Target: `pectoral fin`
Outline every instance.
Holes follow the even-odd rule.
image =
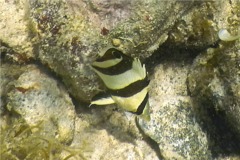
[[[113,104],[115,103],[110,94],[108,94],[105,92],[101,92],[97,94],[92,98],[90,105],[89,104],[89,108],[91,105],[95,105],[99,106]]]

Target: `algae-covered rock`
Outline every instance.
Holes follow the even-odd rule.
[[[42,132],[46,132],[45,133],[59,139],[62,143],[67,143],[71,141],[73,137],[74,129],[75,113],[73,104],[69,96],[64,88],[59,84],[53,78],[49,76],[41,70],[36,67],[37,66],[32,65],[13,83],[14,87],[8,94],[7,105],[7,109],[11,112],[19,114],[26,122],[30,127],[35,126],[42,122],[43,125]]]
[[[158,160],[159,158],[157,154],[145,140],[139,131],[135,123],[135,116],[126,116],[123,111],[117,111],[116,107],[112,106],[104,107],[95,107],[88,108],[82,104],[76,105],[77,118],[75,120],[75,112],[71,101],[62,85],[45,70],[39,66],[31,65],[24,65],[23,69],[20,65],[1,64],[14,73],[1,74],[5,84],[2,88],[6,87],[10,89],[5,90],[4,94],[8,93],[8,98],[6,99],[7,109],[0,118],[1,133],[0,140],[0,148],[1,146],[0,156],[6,159],[6,157],[16,157],[20,159],[39,159],[37,158],[48,159],[51,157],[54,159],[63,159],[69,157],[76,160],[83,159],[112,159],[113,157],[117,159],[126,159],[130,158],[139,159],[149,159]],[[10,123],[7,121],[16,121],[16,123]],[[67,147],[66,142],[70,142]],[[3,72],[7,72],[5,68]]]
[[[175,21],[177,17],[171,18],[169,20],[169,15],[178,12],[179,17],[190,5],[186,6],[180,2],[174,1],[169,3],[163,2],[147,1],[149,2],[142,1],[124,2],[126,3],[114,2],[108,3],[104,1],[96,3],[92,2],[80,2],[67,1],[67,3],[61,2],[48,4],[36,2],[31,4],[32,8],[32,16],[38,24],[38,28],[41,32],[42,39],[39,51],[39,57],[42,63],[46,64],[58,74],[60,75],[71,93],[78,99],[87,102],[96,92],[99,88],[95,74],[90,70],[89,65],[93,61],[95,56],[100,52],[103,47],[109,45],[113,39],[118,39],[120,48],[124,50],[126,54],[130,54],[134,56],[139,56],[146,51],[146,47],[150,49],[153,45],[155,48],[164,40],[166,36],[163,32]],[[87,9],[82,8],[82,5],[85,5]],[[108,34],[104,32],[110,32]]]
[[[183,45],[187,48],[198,48],[205,49],[215,45],[219,39],[217,34],[220,29],[226,28],[237,34],[238,34],[240,5],[239,0],[226,1],[224,0],[219,0],[217,1],[209,1],[205,3],[200,2],[195,4],[197,5],[187,13],[182,16],[175,25],[169,32],[169,40],[176,45]]]
[[[193,105],[190,98],[187,94],[187,87],[186,82],[187,74],[189,69],[189,65],[183,66],[179,65],[170,65],[167,63],[163,63],[155,68],[151,83],[150,84],[150,94],[151,116],[151,122],[146,122],[140,119],[139,118],[139,123],[144,132],[159,144],[160,151],[162,155],[165,159],[207,159],[205,160],[211,159],[211,155],[208,149],[208,143],[206,135],[202,130],[198,123],[195,121],[195,117],[193,109]]]
[[[33,49],[26,53],[35,55],[31,57],[37,58],[44,64],[60,76],[72,95],[79,100],[88,102],[95,93],[101,88],[98,83],[96,75],[91,70],[89,66],[99,52],[105,47],[111,45],[112,42],[127,54],[139,57],[148,57],[160,44],[166,40],[167,32],[177,19],[186,12],[193,6],[193,1],[183,2],[185,1],[157,1],[153,0],[149,1],[123,1],[109,2],[104,0],[100,1],[78,1],[68,0],[66,1],[19,1],[19,3],[14,3],[7,1],[2,2],[6,8],[14,9],[11,13],[13,20],[19,19],[15,25],[28,30],[29,32],[23,34],[26,38],[21,40],[20,49],[14,47],[17,46],[9,39],[1,39],[8,46],[12,47],[19,54],[25,53],[24,48],[31,48],[25,47],[28,43]],[[10,11],[2,11],[4,16],[0,18],[10,22],[5,24],[3,20],[1,21],[9,30],[2,33],[16,33],[14,36],[20,36],[15,31],[16,30],[13,26],[9,27],[11,20],[9,18]],[[14,8],[20,8],[24,14],[14,14],[18,10]],[[4,37],[11,37],[9,34]],[[17,56],[12,57],[17,60]]]
[[[125,0],[115,1],[98,0],[86,1],[80,0],[50,1],[0,0],[0,47],[1,57],[7,61],[22,63],[21,66],[6,64],[1,65],[1,107],[0,125],[9,127],[12,132],[13,141],[7,139],[8,132],[1,137],[1,149],[4,144],[6,149],[0,152],[11,156],[13,152],[21,153],[22,148],[27,144],[27,152],[36,145],[40,146],[37,151],[47,159],[54,158],[51,154],[45,155],[45,153],[61,153],[61,159],[181,159],[212,159],[209,149],[215,154],[226,156],[224,152],[212,148],[222,147],[218,143],[212,144],[211,138],[216,138],[213,142],[222,141],[221,132],[215,132],[213,137],[207,128],[214,129],[220,127],[214,124],[225,122],[229,128],[239,135],[240,131],[239,112],[239,41],[226,43],[222,43],[220,48],[217,48],[218,41],[217,32],[222,28],[227,28],[232,34],[237,34],[239,23],[239,0],[223,1],[175,1],[137,0],[129,1]],[[68,92],[78,101],[87,102],[102,88],[101,84],[90,68],[90,64],[95,60],[96,56],[104,48],[112,45],[134,57],[139,57],[146,62],[147,69],[154,69],[153,75],[149,72],[151,82],[150,88],[151,122],[146,122],[140,119],[138,122],[140,127],[146,135],[142,135],[135,123],[133,114],[130,116],[112,106],[96,108],[88,108],[84,105],[73,104]],[[23,119],[28,127],[17,129],[4,122],[4,117],[11,119]],[[178,49],[191,51],[189,62],[201,53],[194,61],[193,65],[180,62],[187,55],[183,52],[174,55],[175,61],[168,60]],[[28,65],[30,58],[35,60],[30,63],[40,63],[55,73],[64,83],[66,89],[49,73],[42,69],[42,65]],[[212,112],[208,113],[204,110],[206,106],[222,117],[225,121],[213,123],[209,121]],[[66,148],[63,152],[51,146],[59,146],[60,142],[66,143],[75,148],[79,148],[84,153],[75,152]],[[162,43],[164,47],[155,54],[157,58],[148,58]],[[37,134],[31,137],[27,134],[36,133],[41,131],[40,142]],[[232,141],[223,144],[227,151]],[[29,159],[38,158],[38,154],[32,154]],[[19,136],[25,135],[16,142],[14,138]],[[188,83],[186,83],[187,74],[190,69]],[[75,120],[75,108],[76,106],[78,115]],[[216,49],[204,51],[210,47],[215,47]],[[28,159],[21,156],[16,156],[20,159]],[[35,141],[32,147],[30,141]],[[234,150],[239,152],[239,146]],[[224,127],[223,132],[229,131]],[[205,118],[205,122],[199,121]],[[18,145],[12,145],[15,141]],[[164,63],[159,64],[164,59]]]
[[[43,134],[42,130],[43,126],[43,123],[30,127],[24,120],[19,117],[15,116],[14,117],[12,113],[11,116],[7,118],[7,116],[1,117],[0,122],[1,131],[0,138],[0,156],[2,160],[14,160],[19,159],[32,160],[43,159],[41,160],[56,159],[69,159],[69,157],[78,157],[75,159],[84,159],[81,149],[76,147],[74,148],[60,142],[59,140],[48,134]],[[5,124],[1,123],[4,121],[8,122]]]

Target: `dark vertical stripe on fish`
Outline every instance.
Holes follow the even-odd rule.
[[[108,88],[109,93],[112,95],[122,97],[129,97],[137,93],[141,92],[144,88],[148,86],[150,81],[147,79],[147,75],[144,79],[136,81],[137,82],[132,83],[129,85],[121,89],[115,90],[110,89]]]
[[[136,112],[131,112],[138,115],[141,115],[142,114],[145,107],[148,101],[149,97],[148,93],[147,93],[144,99],[140,105],[138,107]]]

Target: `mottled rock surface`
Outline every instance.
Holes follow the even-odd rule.
[[[7,46],[11,48],[17,53],[13,58],[15,61],[22,62],[34,57],[33,52],[33,45],[34,41],[35,41],[31,35],[31,31],[29,27],[29,17],[28,19],[29,13],[29,4],[28,2],[24,0],[18,1],[18,3],[12,0],[8,1],[2,0],[0,0],[1,5],[0,8],[0,16],[1,14],[0,23],[0,43],[2,42]]]
[[[240,78],[239,73],[240,69],[239,65],[240,55],[240,48],[239,43],[235,42],[228,43],[222,43],[220,49],[210,49],[197,58],[191,71],[188,78],[189,90],[193,100],[195,108],[201,121],[206,122],[205,127],[213,136],[217,133],[222,133],[215,137],[215,141],[218,141],[214,143],[220,143],[223,150],[231,150],[239,152],[239,146],[237,142],[239,138],[240,134],[240,122],[239,118],[240,114]],[[212,125],[215,127],[210,127]]]
[[[230,30],[232,33],[237,34],[239,29],[239,17],[240,7],[239,9],[240,2],[237,0],[227,1],[221,0],[216,1],[209,1],[205,3],[200,2],[196,2],[196,6],[188,13],[183,15],[175,25],[169,33],[169,40],[175,44],[173,45],[182,45],[186,48],[201,49],[205,49],[215,45],[219,38],[217,32],[221,29],[225,28]]]
[[[117,111],[115,106],[86,108],[88,106],[76,105],[78,114],[77,119],[73,103],[63,86],[45,70],[39,66],[33,65],[13,65],[5,63],[1,65],[3,72],[1,76],[4,86],[4,91],[8,91],[6,103],[3,107],[7,104],[6,108],[3,112],[0,121],[0,125],[4,134],[0,137],[1,142],[5,142],[1,146],[4,151],[0,153],[1,157],[32,157],[30,153],[43,157],[39,152],[42,150],[56,158],[65,158],[72,154],[72,159],[108,159],[116,158],[117,159],[149,159],[158,160],[159,156],[144,139],[143,135],[139,131],[135,122],[135,115],[126,116],[124,111]],[[10,77],[6,72],[5,67],[14,71]],[[33,145],[37,145],[36,149],[31,149],[31,141],[34,141]],[[6,139],[7,134],[11,134],[12,138]],[[71,146],[62,146],[59,142],[70,145]],[[13,135],[18,129],[20,134]],[[47,152],[52,152],[51,149],[56,150],[54,154]],[[22,153],[18,150],[26,149]],[[14,145],[13,142],[18,142],[18,145]],[[8,152],[7,150],[14,151],[15,153]],[[24,132],[28,134],[26,138]],[[29,127],[30,134],[27,132]],[[7,126],[11,124],[14,126]],[[53,147],[50,145],[56,145]]]
[[[39,124],[39,123],[43,123],[43,129],[46,134],[51,135],[59,139],[61,142],[66,143],[70,142],[73,138],[75,118],[75,112],[73,104],[70,98],[65,89],[52,78],[39,69],[35,66],[30,66],[25,72],[21,74],[19,78],[13,83],[14,87],[8,94],[7,104],[7,108],[10,112],[14,112],[20,115],[26,122],[30,126],[35,126]]]
[[[190,98],[187,93],[186,77],[189,69],[189,65],[182,66],[175,64],[174,66],[164,63],[154,68],[154,73],[151,78],[150,88],[151,122],[146,122],[140,119],[139,118],[139,123],[144,132],[159,144],[160,151],[163,157],[170,160],[173,159],[207,159],[205,160],[211,159],[211,155],[208,149],[208,143],[206,134],[202,130],[201,128],[195,120],[195,117],[193,109],[193,105]]]
[[[181,1],[177,0],[167,1],[122,0],[118,1],[99,0],[85,1],[81,0],[49,1],[1,0],[0,15],[1,92],[0,125],[4,130],[0,136],[0,147],[6,147],[0,153],[17,159],[33,159],[41,155],[47,159],[53,158],[60,159],[68,158],[73,159],[199,159],[239,159],[240,138],[239,105],[239,40],[227,43],[219,41],[217,34],[220,29],[225,28],[236,36],[239,31],[240,0],[222,1]],[[82,103],[88,102],[94,94],[103,89],[102,84],[89,67],[104,47],[113,45],[127,54],[145,61],[151,83],[150,89],[151,121],[147,122],[140,120],[138,124],[142,131],[137,128],[133,116],[127,114],[113,106],[94,108]],[[35,154],[30,155],[28,151],[33,152],[33,145],[38,146]],[[24,125],[18,125],[20,119],[24,119]],[[8,121],[18,121],[12,127]],[[43,133],[40,141],[38,131]],[[50,69],[51,73],[46,71],[43,67]],[[69,95],[73,96],[72,100]]]
[[[79,118],[76,119],[76,131],[74,140],[71,146],[83,148],[86,159],[91,159],[95,160],[102,159],[106,160],[111,159],[118,159],[122,160],[129,159],[135,159],[139,160],[148,159],[157,160],[159,159],[158,155],[151,147],[147,142],[143,140],[143,137],[140,133],[136,125],[135,121],[135,117],[133,116],[127,118],[124,112],[117,112],[114,106],[109,106],[104,108],[95,108],[91,110],[91,114],[79,114]]]
[[[14,80],[20,76],[29,66],[25,66],[19,67],[19,65],[3,64],[1,64],[0,71],[0,87],[1,85],[0,94],[1,98],[0,109],[0,115],[4,112],[7,101],[7,95],[11,90],[13,87]]]
[[[133,1],[129,2],[125,1],[111,2],[103,0],[99,1],[82,1],[68,0],[66,1],[29,1],[29,5],[26,1],[20,1],[20,5],[12,2],[14,1],[3,1],[4,6],[8,6],[12,8],[21,8],[23,13],[17,17],[20,24],[24,29],[19,35],[26,37],[22,41],[19,49],[15,49],[15,44],[11,43],[11,39],[0,39],[5,43],[21,54],[21,46],[23,47],[22,51],[28,49],[33,58],[39,58],[41,62],[61,76],[63,81],[72,95],[82,101],[88,102],[91,98],[101,87],[98,83],[96,76],[89,67],[90,63],[94,60],[95,56],[105,47],[111,45],[113,39],[117,39],[119,43],[117,44],[119,48],[123,49],[126,54],[139,57],[148,57],[160,44],[166,40],[168,30],[182,14],[193,5],[193,1],[184,2],[175,0],[170,2],[164,1]],[[3,31],[6,37],[11,37],[10,32]],[[19,58],[17,53],[13,57],[17,62]],[[4,13],[4,19],[8,18],[8,12]],[[2,19],[1,25],[8,28]],[[32,47],[24,47],[28,42]],[[28,58],[20,56],[23,60]],[[12,32],[16,33],[14,28]],[[27,28],[30,33],[26,32]]]

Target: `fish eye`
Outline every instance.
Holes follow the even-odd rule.
[[[117,58],[120,59],[122,57],[120,53],[116,51],[112,51],[112,55]]]

